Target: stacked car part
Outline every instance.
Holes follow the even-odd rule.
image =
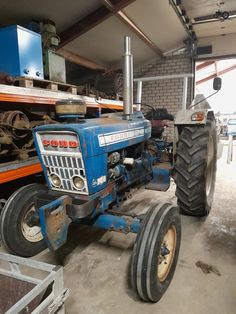
[[[53,122],[48,116],[34,115],[32,120],[32,114],[28,113],[31,117],[31,121],[29,118],[24,112],[16,110],[18,111],[6,111],[0,114],[0,163],[5,163],[5,157],[7,157],[10,161],[18,159],[23,160],[27,159],[30,156],[36,155],[36,151],[33,143],[33,139],[31,131],[33,127],[47,123],[47,124]]]

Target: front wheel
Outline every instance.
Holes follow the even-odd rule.
[[[180,247],[181,235],[181,228],[179,208],[170,204],[158,204],[149,210],[141,224],[140,230],[137,236],[132,255],[131,266],[131,283],[133,288],[142,300],[150,302],[155,302],[159,301],[169,285],[173,277],[177,262]]]
[[[8,199],[1,214],[0,221],[0,230],[2,242],[8,251],[13,254],[25,257],[30,257],[35,255],[44,250],[46,247],[39,223],[34,219],[36,210],[35,205],[35,198],[37,194],[44,192],[48,189],[40,184],[30,184],[19,189]]]

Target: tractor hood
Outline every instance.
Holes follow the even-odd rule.
[[[151,126],[149,121],[145,119],[141,112],[137,112],[132,115],[132,121],[122,119],[123,113],[116,113],[105,115],[100,118],[81,120],[81,122],[76,123],[56,124],[41,126],[34,129],[34,134],[59,133],[57,132],[67,131],[75,133],[78,135],[83,157],[89,157],[115,151],[142,142],[151,136]]]

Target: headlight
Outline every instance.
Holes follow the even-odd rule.
[[[84,181],[81,177],[77,176],[76,176],[74,177],[73,178],[73,184],[76,189],[81,190],[84,188]]]
[[[205,118],[205,113],[203,112],[196,112],[192,114],[191,119],[193,121],[203,121]]]
[[[51,174],[50,177],[49,176],[51,182],[53,186],[59,188],[61,185],[61,181],[60,177],[56,174]]]

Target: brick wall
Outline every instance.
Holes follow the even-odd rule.
[[[170,114],[175,114],[182,105],[183,79],[169,79],[167,80],[163,80],[148,82],[143,82],[142,93],[142,103],[145,104],[152,105],[159,108],[166,108]],[[139,77],[155,76],[177,74],[187,73],[191,73],[192,69],[191,62],[191,58],[187,55],[183,54],[181,55],[177,55],[164,58],[160,60],[158,59],[135,70],[134,74],[134,78]],[[164,134],[168,140],[172,140],[173,134],[173,123],[168,122],[169,127],[166,130]],[[188,91],[187,104],[191,103],[190,102],[191,86],[191,79],[188,80]],[[136,88],[134,88],[134,99],[136,102]],[[145,106],[141,109],[145,112]]]

